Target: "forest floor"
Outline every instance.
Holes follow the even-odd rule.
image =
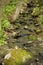
[[[38,4],[37,1],[34,0],[34,1],[31,1],[31,2],[26,4],[26,7],[24,8],[24,11],[19,13],[19,17],[16,19],[16,21],[10,22],[11,27],[5,30],[6,33],[7,35],[9,37],[7,38],[7,42],[8,43],[7,46],[5,45],[1,47],[0,48],[4,48],[5,47],[9,48],[9,49],[14,48],[15,45],[19,46],[19,47],[31,52],[34,54],[35,58],[32,60],[32,62],[30,63],[30,65],[43,65],[43,24],[39,22],[43,20],[40,20],[40,16],[43,16],[43,8],[41,10],[39,14],[39,8],[41,7],[39,5],[37,5]],[[26,65],[28,65],[27,63]],[[35,11],[35,10],[37,10]],[[36,9],[35,9],[36,8]],[[39,21],[40,20],[40,21]]]

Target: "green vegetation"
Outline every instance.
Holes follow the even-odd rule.
[[[10,27],[10,22],[8,21],[9,20],[3,17],[2,20],[1,24],[2,22],[2,24],[0,32],[0,46],[6,44],[7,44],[6,40],[7,38],[7,34],[6,36],[5,29],[6,29]]]
[[[8,15],[7,16],[12,14],[12,10],[13,12],[16,8],[13,4],[12,6],[10,5],[6,5],[4,9],[3,10],[4,14]]]
[[[14,49],[11,51],[12,52],[7,55],[9,57],[4,56],[7,58],[5,58],[3,63],[5,64],[3,65],[20,65],[24,63],[29,59],[32,59],[33,56],[32,55],[29,51],[28,53],[27,51],[20,48],[16,49]],[[10,54],[10,58],[9,56]],[[10,62],[9,63],[9,61],[10,61]]]
[[[4,30],[0,30],[0,46],[6,44],[7,42],[6,41],[7,35],[6,35]]]
[[[40,33],[41,31],[41,29],[37,29],[36,32],[36,33]]]
[[[7,5],[3,7],[3,11],[4,15],[8,16],[12,14],[16,9],[16,8],[18,1],[19,0],[10,0],[10,1]]]
[[[8,19],[4,18],[2,18],[2,28],[5,29],[9,28],[10,26],[10,21],[9,23]]]
[[[39,18],[39,23],[42,24],[43,24],[43,15],[40,15]]]
[[[27,38],[30,40],[35,41],[37,40],[37,36],[33,35],[31,35]]]
[[[2,28],[0,31],[0,46],[6,44],[7,42],[6,43],[7,36],[5,32],[5,29],[8,29],[10,26],[10,22],[7,17],[12,15],[15,10],[16,10],[16,5],[17,7],[18,0],[10,0],[9,3],[3,6],[2,11],[3,11],[2,18],[1,22],[2,22],[1,28]]]
[[[35,7],[33,10],[32,15],[34,16],[39,15],[40,11],[39,7]]]

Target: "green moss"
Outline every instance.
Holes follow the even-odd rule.
[[[32,56],[30,52],[27,52],[27,51],[20,48],[16,49],[13,49],[10,54],[11,56],[8,58],[9,57],[5,58],[4,63],[4,65],[20,65],[24,63],[29,59],[32,59]],[[8,53],[8,55],[9,55],[9,54]]]
[[[4,14],[8,15],[7,16],[12,14],[13,10],[14,12],[16,8],[13,4],[12,6],[8,5],[4,7],[6,8],[3,9]]]
[[[35,41],[37,40],[37,36],[33,35],[31,35],[27,38],[30,40]]]
[[[34,16],[39,15],[40,11],[39,7],[35,7],[33,10],[32,15]]]
[[[36,32],[37,33],[41,33],[41,29],[37,29]]]
[[[7,35],[6,35],[4,30],[2,30],[4,29],[0,30],[0,39],[2,39],[3,37],[4,41],[7,37]]]
[[[6,28],[5,29],[10,27],[10,23],[6,18],[2,18],[2,28]]]
[[[17,4],[19,0],[10,0],[9,6],[10,5],[17,5]]]
[[[3,37],[4,33],[4,31],[2,30],[0,30],[0,38]]]
[[[9,28],[10,27],[10,23],[7,17],[10,15],[12,15],[12,14],[16,9],[16,5],[17,7],[18,0],[9,0],[9,2],[5,5],[3,5],[2,10],[3,14],[2,12],[2,19],[1,17],[2,21],[1,20],[2,23],[1,28],[3,29],[1,30],[0,31],[0,46],[6,44],[7,35],[6,35],[4,30]]]
[[[10,0],[10,1],[7,5],[3,7],[3,14],[7,16],[12,15],[12,14],[16,9],[16,5],[17,7],[18,0]]]
[[[7,37],[7,34],[6,36],[5,31],[1,30],[0,31],[0,46],[6,44],[8,42],[5,41]]]
[[[7,44],[7,42],[1,39],[0,42],[0,46],[5,45],[3,44]]]
[[[39,18],[39,23],[42,24],[43,24],[43,15],[40,15]]]

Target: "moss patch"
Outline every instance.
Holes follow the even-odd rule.
[[[13,49],[10,54],[11,55],[7,60],[7,57],[4,61],[4,65],[20,65],[26,62],[27,60],[32,58],[32,56],[30,52],[25,52],[27,51],[20,48],[16,49]],[[8,53],[8,55],[9,55],[9,54]]]
[[[39,18],[39,23],[42,24],[43,24],[43,15],[40,15]]]
[[[37,36],[33,35],[31,35],[27,38],[30,40],[35,41],[37,40]]]
[[[6,43],[7,34],[6,36],[5,31],[1,30],[0,31],[0,46],[6,44],[7,42]]]
[[[5,29],[10,27],[10,21],[9,23],[8,19],[4,18],[2,18],[2,28]]]

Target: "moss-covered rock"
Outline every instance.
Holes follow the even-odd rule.
[[[15,47],[17,48],[14,49],[9,53],[5,56],[4,61],[3,60],[4,65],[20,65],[26,62],[26,60],[33,58],[32,57],[31,53],[26,51],[27,50],[24,50],[20,48]]]

